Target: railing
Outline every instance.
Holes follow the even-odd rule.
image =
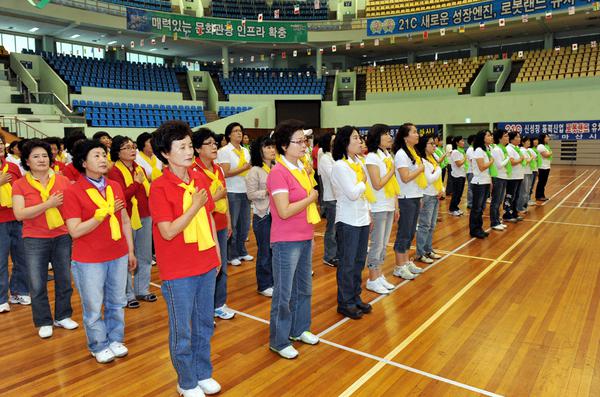
[[[78,114],[73,111],[62,101],[52,92],[35,92],[31,94],[31,103],[54,105],[61,111],[60,118],[61,123],[74,123],[85,124],[86,120],[84,116]]]
[[[16,133],[19,138],[28,138],[26,139],[38,138],[42,139],[48,136],[42,132],[38,129],[21,120],[16,117],[0,117],[0,127],[12,133]]]

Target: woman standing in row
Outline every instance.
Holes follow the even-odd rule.
[[[531,143],[531,138],[526,136],[521,138],[521,143],[520,152],[524,159],[523,170],[524,177],[519,192],[517,204],[517,212],[527,213],[528,209],[528,201],[533,179],[533,171],[537,161],[534,156],[536,155],[530,151]]]
[[[494,158],[494,165],[496,166],[497,174],[492,180],[492,197],[490,207],[491,228],[498,231],[504,231],[507,226],[501,222],[500,211],[500,207],[503,201],[506,192],[507,182],[512,173],[512,165],[505,146],[509,143],[508,132],[505,130],[495,130],[493,136],[495,145],[492,150],[492,154]]]
[[[473,199],[469,219],[469,226],[470,236],[481,239],[486,238],[489,234],[483,230],[483,213],[485,208],[486,200],[489,194],[492,180],[492,177],[497,178],[497,170],[494,164],[495,161],[490,150],[490,146],[493,140],[492,133],[488,130],[481,130],[476,135],[473,142],[473,152],[471,166],[473,173],[472,183],[473,195]]]
[[[256,266],[256,273],[257,285],[259,294],[268,297],[272,297],[273,289],[272,253],[270,241],[271,223],[272,225],[271,210],[269,204],[269,197],[267,189],[267,178],[274,164],[276,156],[276,151],[274,141],[270,138],[266,136],[259,138],[252,142],[250,149],[252,167],[246,178],[247,194],[249,199],[253,205],[253,218],[252,225],[256,240],[257,245]]]
[[[546,201],[548,200],[545,195],[545,187],[548,180],[551,167],[552,159],[552,151],[549,146],[550,136],[542,132],[539,137],[539,143],[537,146],[537,150],[541,159],[541,164],[539,165],[538,176],[538,181],[536,189],[535,197],[537,201]]]
[[[514,131],[508,133],[509,140],[509,144],[506,148],[512,170],[512,174],[508,176],[508,180],[504,202],[504,210],[503,219],[508,222],[515,223],[524,219],[518,214],[516,205],[520,187],[522,181],[524,176],[522,163],[523,157],[520,151],[519,146],[521,141],[520,134]]]
[[[450,157],[451,171],[453,184],[452,191],[452,198],[450,202],[449,209],[450,214],[454,216],[459,216],[463,215],[463,211],[461,211],[459,207],[464,189],[466,177],[466,172],[468,169],[468,162],[466,157],[466,153],[464,149],[465,143],[461,135],[453,138],[452,143],[453,150]]]
[[[324,238],[324,254],[323,261],[326,266],[337,267],[339,263],[339,258],[335,227],[336,209],[336,203],[331,180],[331,175],[333,168],[334,162],[331,152],[332,145],[335,138],[334,133],[325,133],[320,140],[320,149],[323,153],[319,159],[319,166],[318,170],[321,181],[323,195],[321,203],[321,210],[326,219],[326,228]]]
[[[367,262],[369,277],[366,283],[367,289],[380,294],[387,294],[396,286],[386,280],[381,268],[384,262],[393,224],[399,217],[397,198],[400,193],[400,188],[396,177],[393,156],[388,152],[392,149],[393,140],[390,134],[389,126],[382,124],[375,124],[369,129],[366,140],[368,151],[366,158],[366,166],[368,173],[368,180],[374,191],[376,201],[370,205],[372,227]]]

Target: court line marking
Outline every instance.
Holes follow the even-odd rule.
[[[574,179],[568,184],[561,189],[553,195],[546,201],[541,204],[541,206],[544,206],[564,190],[579,179],[581,177],[591,170],[587,169],[585,169],[583,173],[578,176]],[[596,171],[597,170],[593,170],[591,175],[590,176],[594,174]]]
[[[577,206],[561,205],[561,208],[581,209],[598,210],[600,210],[600,207],[586,207],[582,206],[582,207]]]
[[[388,365],[435,380],[439,381],[480,394],[492,397],[502,397],[501,395],[450,379],[446,378],[393,361],[356,349],[321,338],[319,338],[321,343],[370,359]],[[228,308],[233,312],[247,318],[269,325],[271,323],[267,320],[238,310]]]
[[[150,286],[151,285],[155,287],[160,289],[161,287],[161,285],[159,284],[153,283],[155,282],[150,282]]]
[[[530,228],[492,263],[457,293],[443,306],[395,348],[383,358],[387,360],[391,360],[401,352],[446,312],[464,295],[476,284],[493,269],[513,250],[520,244],[541,225],[551,214],[555,212],[560,205],[578,189],[575,189],[565,197],[557,206],[553,208],[539,221]],[[341,394],[340,397],[346,397],[350,396],[355,392],[378,372],[384,367],[381,363],[378,363],[364,374]],[[595,169],[578,187],[587,181],[595,172]]]
[[[594,190],[600,181],[600,177],[599,177],[595,184],[592,187],[579,203],[578,206],[579,207],[583,206],[582,205]]]
[[[600,225],[585,224],[577,223],[562,222],[550,221],[544,221],[544,223],[554,224],[572,226],[576,226],[589,227],[600,228]]]

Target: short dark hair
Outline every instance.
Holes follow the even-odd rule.
[[[216,135],[213,131],[208,128],[203,127],[192,133],[192,139],[193,147],[195,151],[201,149],[202,144],[208,139],[212,137],[216,142]],[[217,146],[218,148],[218,141]]]
[[[457,135],[459,136],[455,136],[452,141],[452,145],[453,149],[457,149],[458,145],[458,141],[459,142],[464,139],[463,138],[461,135]]]
[[[80,131],[78,131],[65,138],[64,142],[65,146],[65,148],[71,155],[74,148],[75,143],[81,140],[85,140],[86,138],[85,134]]]
[[[419,137],[419,141],[416,146],[415,144],[415,149],[417,153],[420,157],[425,158],[427,157],[426,149],[427,143],[429,140],[434,138],[433,134],[424,134]]]
[[[318,142],[319,148],[321,148],[324,154],[325,153],[331,152],[331,144],[332,138],[335,134],[331,132],[327,132],[322,135],[319,139],[319,144]]]
[[[62,140],[60,138],[56,137],[47,137],[42,140],[50,145],[56,145],[60,152]]]
[[[545,138],[549,135],[545,133],[540,133],[538,139],[538,144],[546,145],[545,144]]]
[[[284,149],[282,148],[289,146],[292,136],[296,131],[304,129],[304,123],[301,121],[293,119],[289,119],[279,123],[276,127],[274,132],[272,138],[275,142],[276,148],[279,154],[284,155]]]
[[[518,131],[514,131],[514,130],[509,132],[509,142],[513,140],[517,135],[520,135]]]
[[[503,129],[496,129],[493,134],[493,137],[494,143],[499,144],[500,140],[504,135],[508,133],[507,130]]]
[[[414,165],[416,161],[413,157],[411,153],[408,149],[404,138],[406,138],[410,132],[412,126],[416,126],[412,123],[403,123],[399,128],[394,140],[393,149],[394,154],[401,149],[403,149],[405,153],[409,158]]]
[[[109,133],[105,131],[98,131],[93,135],[92,139],[97,140],[99,140],[104,137],[109,137],[107,138],[112,139]]]
[[[118,135],[113,138],[112,139],[113,142],[111,146],[110,151],[111,160],[114,162],[118,160],[120,160],[120,153],[121,149],[125,144],[129,142],[133,142],[131,138],[124,136]]]
[[[338,129],[337,131],[332,150],[332,156],[334,160],[340,160],[344,158],[347,153],[347,149],[350,143],[350,138],[353,132],[358,130],[357,128],[352,126],[347,125]]]
[[[491,135],[491,131],[488,129],[482,129],[476,134],[472,145],[475,151],[477,148],[481,148],[484,151],[488,150],[487,149],[485,145],[485,137],[489,132]]]
[[[12,141],[8,146],[7,151],[9,154],[13,154],[13,150],[16,145],[17,147],[18,141],[14,140],[16,141]]]
[[[472,134],[467,137],[467,143],[470,145],[472,145],[473,142],[475,137],[475,134]]]
[[[531,138],[528,136],[523,136],[521,139],[521,141],[520,146],[524,146],[524,143],[528,141],[530,141],[531,144]]]
[[[250,145],[251,166],[255,166],[262,167],[263,162],[262,151],[263,147],[274,146],[275,142],[268,136],[261,136],[253,141]]]
[[[16,140],[16,145],[20,152],[24,151],[23,150],[23,146],[26,145],[24,144],[30,140],[26,138],[24,138],[17,141]]]
[[[244,131],[244,127],[239,123],[237,122],[233,122],[226,126],[226,127],[224,135],[228,143],[229,141],[230,143],[230,136],[232,132],[233,129],[238,126],[241,128],[242,132],[243,135]]]
[[[148,132],[142,132],[136,139],[136,145],[139,150],[142,151],[147,141],[152,139],[152,135]]]
[[[225,138],[224,134],[216,134],[215,140],[216,138],[218,148],[220,148],[222,142]]]
[[[101,143],[97,140],[90,140],[86,139],[78,141],[74,147],[73,160],[73,166],[81,173],[85,173],[85,169],[83,163],[85,162],[90,151],[97,148],[102,148],[106,153],[107,148]]]
[[[152,137],[152,145],[154,153],[161,162],[167,165],[168,161],[162,154],[171,152],[172,143],[175,141],[181,140],[188,136],[191,138],[192,133],[189,125],[185,122],[177,120],[172,120],[164,123],[153,132]]]
[[[34,149],[39,147],[43,149],[47,152],[49,159],[49,163],[51,167],[54,161],[51,150],[50,144],[40,139],[32,139],[26,141],[21,150],[21,165],[26,171],[30,171],[30,166],[26,163],[33,150]]]
[[[386,133],[389,133],[390,129],[389,125],[383,124],[375,124],[369,128],[367,135],[366,143],[368,152],[376,153],[380,145],[381,141],[381,136]]]

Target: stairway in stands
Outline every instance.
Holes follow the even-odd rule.
[[[524,61],[520,60],[522,61],[513,61],[511,67],[511,71],[501,91],[504,92],[510,91],[511,85],[511,84],[515,82],[518,75],[524,63]]]

